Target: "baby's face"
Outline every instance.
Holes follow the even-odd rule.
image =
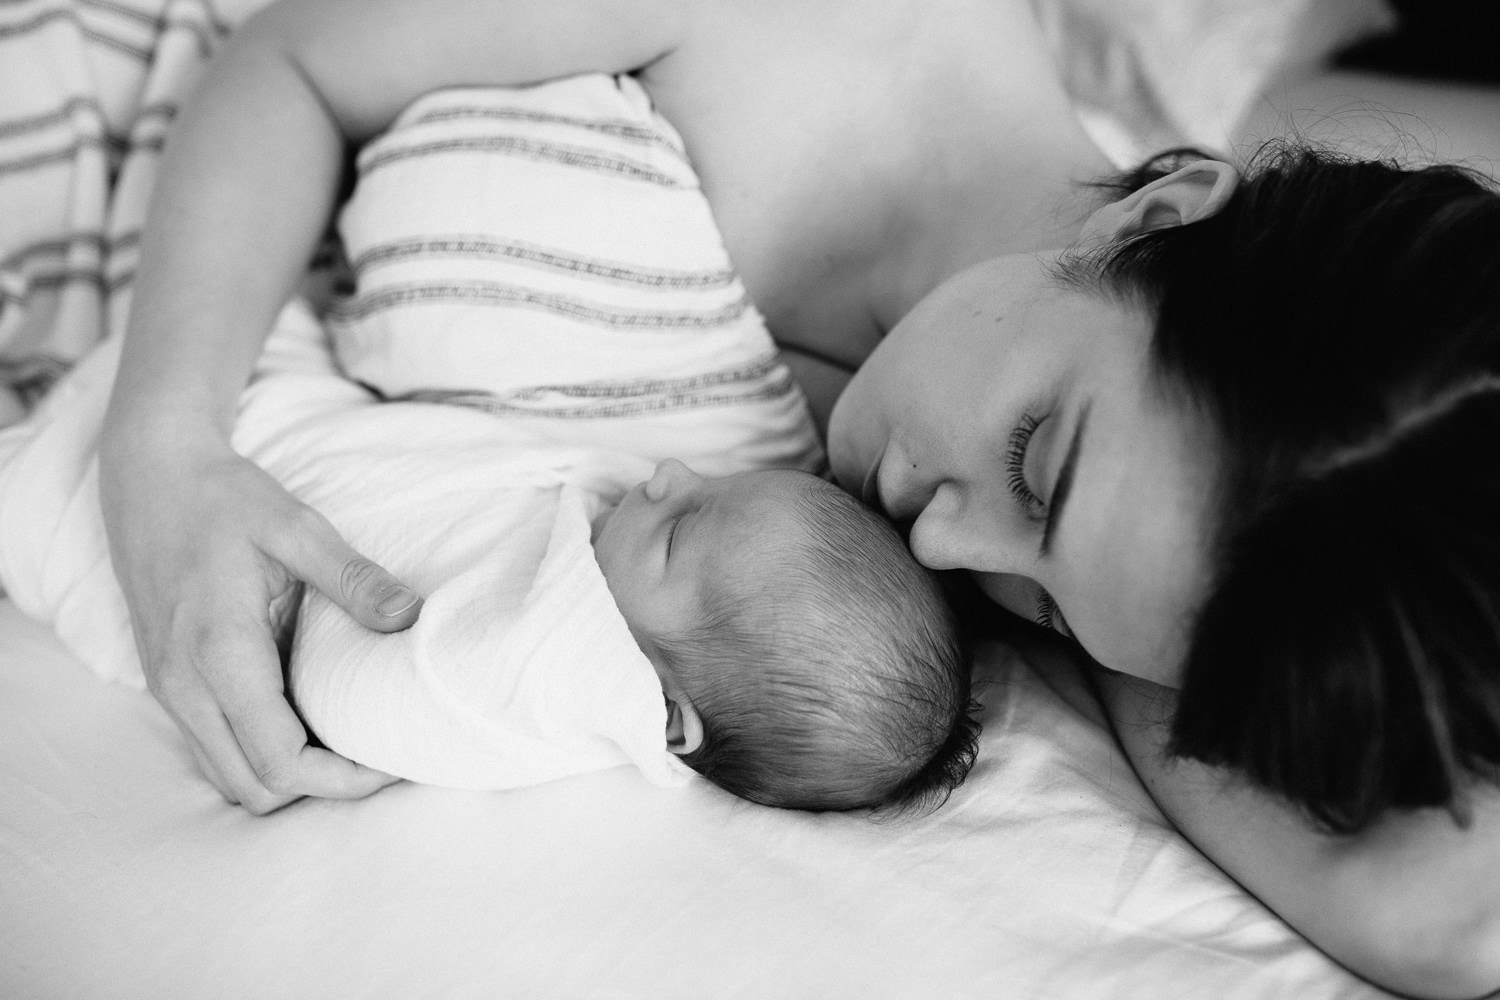
[[[774,578],[779,554],[804,530],[796,498],[811,475],[790,470],[747,473],[719,479],[703,479],[676,460],[661,462],[650,479],[630,490],[615,509],[603,512],[594,524],[596,558],[614,598],[639,645],[656,662],[655,637],[681,633],[698,623],[704,591],[711,585],[727,595]]]

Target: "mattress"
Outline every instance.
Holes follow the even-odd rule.
[[[1022,656],[991,644],[979,654],[986,731],[976,771],[945,807],[925,817],[874,821],[860,815],[791,813],[746,804],[698,778],[683,790],[654,788],[628,767],[511,792],[473,793],[402,784],[355,803],[304,800],[262,819],[228,805],[199,776],[177,729],[149,695],[98,682],[46,630],[3,602],[0,606],[0,995],[12,999],[70,997],[765,997],[1232,998],[1385,996],[1322,956],[1185,842],[1148,799],[1064,654],[1042,646]]]

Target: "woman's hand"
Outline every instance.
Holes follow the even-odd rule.
[[[421,607],[417,595],[350,547],[324,517],[291,496],[272,477],[219,442],[203,441],[150,454],[139,446],[112,445],[108,435],[101,450],[101,496],[115,571],[127,599],[148,687],[184,733],[203,772],[229,801],[262,815],[305,795],[358,799],[396,780],[309,744],[307,733],[284,697],[282,669],[272,630],[269,605],[301,580],[319,589],[364,625],[382,632],[398,631],[414,623]]]

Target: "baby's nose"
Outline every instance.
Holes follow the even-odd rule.
[[[654,501],[660,501],[670,496],[673,492],[690,486],[700,478],[677,459],[666,459],[658,464],[645,488],[646,497]]]

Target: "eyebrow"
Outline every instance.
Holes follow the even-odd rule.
[[[1039,556],[1045,556],[1049,553],[1052,540],[1070,494],[1082,442],[1091,407],[1087,404],[1081,412],[1069,444],[1068,449],[1053,492],[1039,548]]]

